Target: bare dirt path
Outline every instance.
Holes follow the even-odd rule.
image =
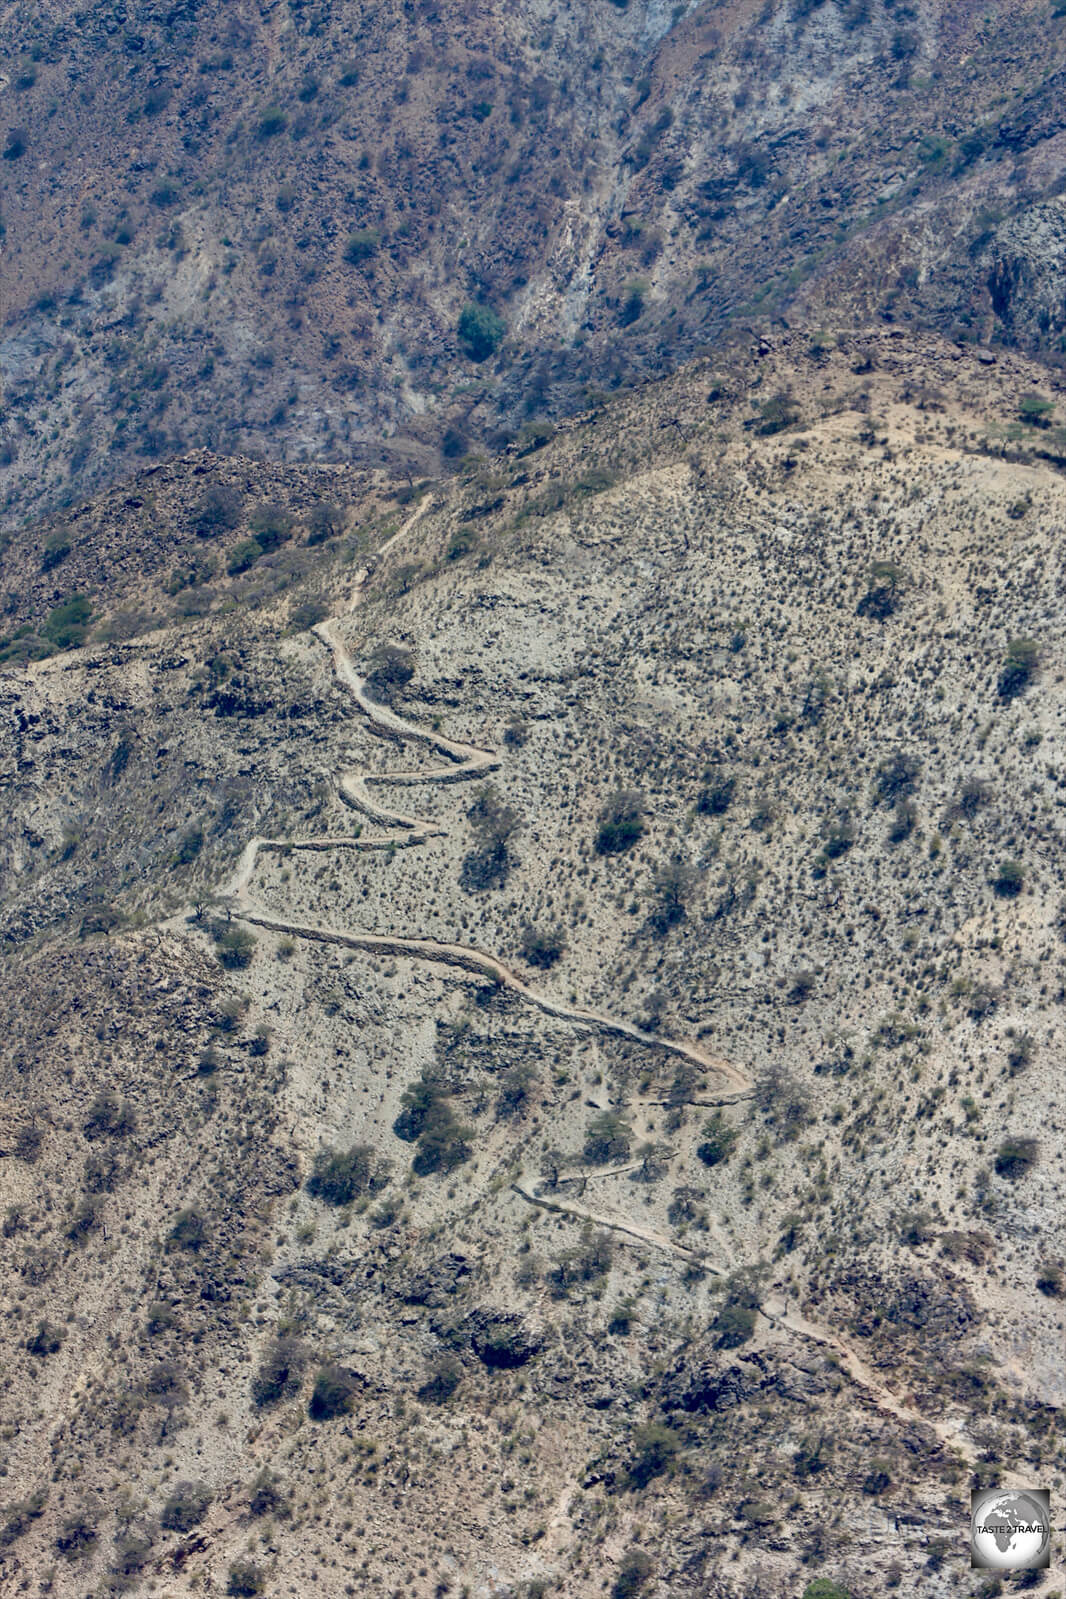
[[[692,1041],[663,1038],[607,1014],[557,1000],[531,987],[498,957],[472,947],[408,935],[382,935],[295,922],[272,914],[255,903],[250,891],[259,852],[348,848],[364,850],[415,846],[448,831],[436,823],[389,810],[370,799],[369,786],[445,783],[475,779],[499,768],[498,752],[451,739],[412,723],[370,697],[339,632],[339,617],[320,623],[313,631],[330,651],[335,671],[372,727],[394,739],[424,744],[445,758],[446,765],[384,774],[346,771],[337,779],[340,799],[389,831],[373,835],[317,836],[301,839],[252,838],[245,848],[225,892],[241,920],[285,935],[375,953],[441,964],[482,975],[508,988],[544,1014],[677,1057],[714,1074],[739,1091],[730,1098],[698,1102],[709,1106],[733,1103],[751,1097],[753,1085],[747,1073]],[[896,1398],[862,1360],[854,1348],[832,1332],[769,1298],[760,1309],[766,1321],[834,1351],[851,1379],[869,1394],[877,1406],[901,1421],[930,1428],[942,1442],[974,1465],[977,1453],[948,1422],[931,1422],[915,1408]],[[663,1234],[622,1217],[600,1214],[573,1200],[544,1196],[539,1183],[522,1173],[512,1183],[513,1191],[529,1204],[612,1230],[719,1275],[732,1268],[710,1265],[703,1252],[682,1246]],[[377,554],[381,557],[408,533],[432,502],[424,501]],[[361,573],[347,615],[358,609],[369,572]],[[715,1234],[715,1241],[729,1254],[723,1239]]]

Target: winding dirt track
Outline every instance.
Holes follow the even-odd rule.
[[[532,988],[499,958],[470,946],[405,935],[383,935],[295,922],[273,915],[253,901],[250,890],[260,852],[391,849],[418,845],[448,832],[437,823],[389,810],[370,798],[369,786],[450,783],[480,778],[500,767],[498,752],[455,741],[412,723],[370,698],[340,635],[336,617],[315,626],[314,632],[331,653],[335,672],[373,729],[395,740],[419,743],[443,756],[447,764],[417,771],[371,774],[353,770],[340,774],[337,793],[344,803],[389,831],[371,835],[314,836],[302,839],[254,838],[247,844],[224,894],[232,898],[235,916],[251,924],[301,939],[458,968],[490,979],[510,989],[540,1012],[606,1036],[617,1037],[686,1061],[719,1077],[739,1091],[731,1097],[699,1103],[727,1104],[751,1097],[752,1079],[729,1061],[708,1053],[694,1042],[656,1036],[614,1016],[562,1002]],[[767,1321],[835,1352],[851,1379],[869,1395],[876,1407],[899,1420],[929,1429],[972,1464],[977,1454],[954,1426],[930,1421],[914,1407],[896,1398],[866,1365],[856,1351],[835,1334],[768,1300],[760,1309]],[[723,1268],[712,1266],[701,1253],[627,1219],[602,1215],[573,1200],[544,1196],[541,1183],[521,1172],[512,1183],[512,1190],[529,1204],[605,1227],[720,1275]],[[383,556],[422,517],[430,502],[424,502],[378,553]],[[364,571],[358,579],[348,614],[357,610],[370,571]]]

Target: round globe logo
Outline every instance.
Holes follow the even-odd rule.
[[[1050,1494],[1044,1490],[1010,1490],[994,1489],[974,1492],[971,1501],[971,1547],[972,1565],[982,1569],[1013,1571],[1046,1568],[1050,1563]]]

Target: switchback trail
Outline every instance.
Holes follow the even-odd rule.
[[[369,787],[458,782],[480,778],[500,767],[499,753],[445,737],[412,723],[370,697],[339,632],[338,617],[315,626],[314,633],[331,652],[334,669],[372,729],[394,740],[422,744],[444,758],[445,765],[378,775],[353,769],[339,775],[337,792],[344,803],[387,830],[373,835],[313,836],[301,839],[252,838],[246,846],[226,890],[240,920],[289,936],[384,955],[418,960],[468,971],[504,986],[544,1014],[687,1061],[702,1070],[713,1072],[738,1091],[730,1098],[700,1102],[710,1105],[734,1103],[752,1096],[753,1083],[747,1073],[689,1040],[666,1039],[608,1014],[560,1001],[535,989],[496,956],[466,945],[439,941],[414,934],[379,934],[287,920],[256,904],[250,892],[259,853],[345,849],[370,850],[417,846],[448,831],[436,822],[389,810],[371,799]],[[927,1427],[973,1465],[977,1454],[946,1423],[932,1423],[914,1407],[894,1397],[851,1347],[830,1331],[767,1301],[760,1309],[770,1323],[835,1351],[851,1379],[870,1395],[877,1407],[902,1421]],[[658,1232],[622,1218],[601,1215],[574,1201],[542,1195],[539,1184],[521,1173],[512,1183],[513,1190],[530,1204],[610,1229],[720,1275],[726,1268],[711,1266],[702,1252],[682,1246]],[[425,500],[377,554],[379,559],[413,527],[431,503]],[[357,581],[348,614],[357,610],[370,571],[366,569]]]

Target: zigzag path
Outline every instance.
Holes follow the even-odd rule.
[[[389,831],[378,833],[284,839],[255,837],[246,845],[224,893],[232,902],[234,915],[247,923],[300,939],[458,968],[497,981],[546,1015],[685,1060],[740,1090],[728,1103],[751,1096],[752,1079],[730,1062],[707,1052],[693,1041],[662,1038],[608,1014],[563,1002],[534,989],[498,957],[470,946],[411,935],[383,935],[291,921],[268,912],[254,901],[250,891],[259,853],[344,849],[372,850],[415,846],[448,831],[435,822],[392,811],[374,802],[368,790],[372,786],[459,782],[482,777],[500,767],[498,752],[451,740],[411,722],[371,698],[340,635],[337,616],[315,626],[314,633],[331,652],[334,669],[372,728],[394,739],[423,744],[445,758],[446,764],[428,769],[380,774],[346,770],[337,781],[341,801]],[[768,1299],[759,1309],[767,1321],[834,1352],[855,1384],[867,1393],[875,1407],[901,1421],[928,1428],[972,1465],[977,1453],[948,1423],[932,1421],[890,1392],[849,1344],[827,1329]],[[604,1227],[716,1272],[701,1253],[627,1219],[599,1214],[574,1200],[543,1196],[542,1185],[522,1172],[512,1182],[513,1191],[530,1204]],[[378,560],[406,535],[432,503],[425,500],[378,553]],[[358,609],[370,572],[367,568],[358,578],[347,615]]]

